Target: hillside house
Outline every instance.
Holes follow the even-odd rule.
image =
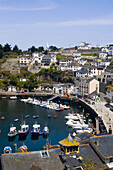
[[[104,52],[100,52],[99,54],[99,58],[102,59],[106,59],[108,55],[108,53]]]
[[[17,90],[15,86],[9,86],[8,88],[8,92],[16,92]]]
[[[65,93],[69,94],[73,93],[74,89],[74,85],[70,83],[66,83],[68,84],[54,84],[53,87],[53,92],[56,94],[64,95]]]
[[[91,44],[83,42],[82,41],[78,47],[78,51],[79,49],[83,50],[86,50],[91,49]]]
[[[113,45],[109,47],[108,55],[109,54],[111,56],[113,56]]]
[[[96,91],[99,95],[99,81],[94,78],[89,77],[85,78],[87,77],[83,78],[81,78],[79,82],[79,96],[88,96],[92,93]]]
[[[23,57],[19,58],[19,63],[20,67],[27,67],[31,61],[31,58],[29,57]]]

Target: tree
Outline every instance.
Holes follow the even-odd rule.
[[[15,75],[11,75],[10,78],[10,84],[16,86],[18,81],[17,78],[17,76]]]
[[[79,47],[75,46],[75,50],[79,49],[77,48]]]
[[[52,51],[57,51],[59,49],[55,46],[51,46],[48,48]]]
[[[17,45],[16,44],[13,48],[14,53],[15,52],[18,52],[19,50]]]
[[[5,77],[3,81],[5,87],[8,87],[9,86],[9,82],[7,77]]]
[[[37,83],[37,76],[35,74],[31,74],[28,78],[27,85],[28,83],[29,89],[29,90],[34,89],[32,88],[36,87]]]
[[[0,51],[3,51],[3,47],[0,43]]]
[[[44,51],[44,47],[42,46],[38,48],[38,52],[40,52]]]
[[[37,51],[37,47],[36,49],[35,46],[33,46],[27,50],[30,51],[32,53],[36,51]]]
[[[48,54],[48,50],[45,50],[44,53],[46,56]]]
[[[11,44],[10,46],[7,42],[4,47],[4,52],[10,52],[11,50]]]
[[[0,59],[3,58],[3,53],[4,52],[0,51]]]

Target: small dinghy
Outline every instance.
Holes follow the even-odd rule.
[[[51,115],[49,113],[48,118],[51,118]]]
[[[39,117],[39,115],[34,115],[33,118],[35,119]]]
[[[2,115],[1,120],[5,120],[5,117],[3,116]]]
[[[6,99],[8,97],[3,96],[5,97],[1,97],[2,99]]]
[[[14,119],[14,122],[16,122],[20,119]]]
[[[53,118],[57,118],[57,115],[54,115]]]
[[[29,118],[29,115],[26,115],[25,118]]]

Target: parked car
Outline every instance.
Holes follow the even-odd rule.
[[[105,106],[109,108],[111,106],[109,104],[105,104]]]

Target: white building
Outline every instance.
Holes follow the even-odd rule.
[[[88,76],[92,77],[93,77],[93,76],[92,72],[91,72],[84,70],[79,70],[75,72],[75,76],[77,79],[77,77],[79,78],[90,77]]]
[[[27,67],[30,62],[31,62],[31,58],[27,57],[22,57],[20,58],[19,59],[19,63],[21,67]]]
[[[89,78],[91,77],[87,78],[89,77],[80,79],[79,84],[79,95],[82,96],[87,96],[96,91],[98,94],[99,92],[99,81],[94,78]]]
[[[56,57],[56,55],[45,55],[42,57],[41,64],[43,66],[49,66],[54,63],[55,64],[57,62]]]
[[[73,93],[74,91],[74,85],[70,83],[66,83],[68,84],[54,84],[53,87],[53,92],[56,94],[64,95],[65,94],[69,95]]]
[[[86,60],[78,60],[78,64],[83,65],[88,61]]]
[[[32,54],[32,58],[33,56],[31,63],[31,65],[35,64],[37,61],[37,63],[43,65],[41,66],[48,65],[49,66],[50,65],[57,62],[56,57],[56,55],[52,54],[51,55],[47,55],[41,54],[37,52],[36,52]]]
[[[69,64],[67,67],[67,71],[72,71],[72,72],[76,71],[81,70],[82,67],[77,65],[73,63]]]
[[[102,67],[91,67],[87,68],[88,71],[92,73],[93,76],[102,75],[100,74],[104,73],[105,69]]]
[[[113,46],[109,47],[109,49],[108,54],[112,56],[113,56]]]
[[[81,53],[77,52],[75,53],[73,53],[74,60],[77,61],[81,59]]]
[[[110,61],[102,61],[98,64],[101,66],[102,66],[106,67],[110,65]]]
[[[99,58],[102,59],[106,59],[108,54],[109,53],[104,52],[100,52],[99,54]]]
[[[103,52],[108,53],[109,50],[108,47],[104,47],[100,50]]]
[[[83,42],[82,41],[78,47],[78,49],[85,50],[91,49],[91,44]]]
[[[42,60],[43,54],[37,53],[39,52],[34,52],[32,55],[33,59],[32,57],[32,64],[35,64],[36,62],[40,64]]]
[[[8,88],[8,92],[16,92],[17,91],[15,86],[9,86]]]
[[[73,57],[72,59],[68,58],[64,58],[66,59],[62,59],[59,61],[59,65],[63,65],[67,66],[67,65],[72,63],[73,61]]]

